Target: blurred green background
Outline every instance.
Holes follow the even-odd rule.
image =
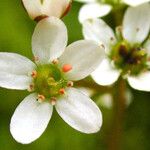
[[[110,123],[112,110],[101,106],[100,107],[103,113],[104,122],[101,131],[95,134],[89,135],[83,134],[74,130],[63,121],[58,115],[55,111],[47,129],[41,137],[37,140],[31,144],[27,145],[22,145],[18,143],[14,140],[10,134],[9,129],[9,125],[11,117],[14,111],[17,106],[23,99],[27,95],[28,91],[16,91],[0,88],[0,150],[53,150],[107,150],[107,145],[109,141],[108,137],[110,132]],[[31,37],[36,23],[30,19],[24,10],[20,0],[0,0],[0,52],[15,52],[28,57],[32,60],[31,43]],[[133,96],[133,100],[126,110],[125,115],[122,136],[120,143],[122,150],[150,150],[150,93],[139,92],[134,90],[130,89]],[[72,8],[70,12],[64,19],[68,29],[69,39],[69,43],[77,40],[82,39],[81,28],[77,18],[79,9],[81,4],[74,2]],[[111,22],[110,17],[106,17],[107,22]]]

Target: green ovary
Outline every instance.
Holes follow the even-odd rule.
[[[146,52],[146,50],[139,45],[135,45],[131,46],[130,44],[125,41],[122,41],[118,43],[113,47],[109,57],[114,62],[114,66],[118,69],[122,70],[122,74],[127,74],[136,75],[140,73],[140,72],[146,70],[144,69],[148,69],[147,62],[148,58]]]
[[[52,97],[56,97],[60,96],[59,90],[66,87],[67,86],[67,82],[63,77],[61,70],[59,69],[57,65],[52,64],[48,64],[46,65],[39,65],[36,70],[37,74],[37,76],[34,80],[34,88],[35,92],[36,92],[41,95],[42,95],[47,99],[51,99]]]

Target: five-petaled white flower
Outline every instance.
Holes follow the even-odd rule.
[[[81,40],[73,43],[66,48],[67,42],[67,30],[65,25],[60,19],[53,17],[49,17],[41,20],[37,25],[33,34],[32,41],[32,45],[34,57],[36,64],[35,64],[27,58],[17,54],[13,53],[0,52],[0,86],[5,88],[22,90],[27,89],[32,93],[23,100],[17,108],[12,117],[10,125],[10,130],[12,135],[18,142],[26,144],[31,142],[37,139],[44,131],[47,126],[52,114],[54,104],[58,113],[65,121],[67,123],[75,129],[85,133],[93,133],[98,132],[102,124],[102,117],[101,112],[94,102],[89,98],[81,92],[76,89],[72,87],[74,81],[82,79],[89,75],[98,66],[102,59],[104,55],[104,50],[102,46],[100,49],[100,45],[93,41],[89,40]],[[101,57],[101,60],[98,58]]]
[[[87,3],[85,4],[84,4],[81,8],[79,12],[79,20],[81,23],[87,19],[94,18],[102,17],[106,15],[112,10],[112,6],[108,4],[107,4],[107,0],[77,0],[75,1]],[[118,3],[124,3],[131,6],[136,6],[150,1],[150,0],[123,0]],[[113,5],[117,5],[118,1],[115,1],[113,2],[113,0],[112,1],[108,0],[108,3],[115,3],[117,3]]]
[[[92,74],[93,79],[100,85],[110,85],[114,83],[119,77],[121,75],[127,79],[131,87],[140,90],[146,91],[150,91],[150,84],[147,83],[150,79],[150,65],[149,61],[150,55],[150,40],[149,36],[150,26],[150,3],[146,3],[136,7],[129,7],[126,12],[123,21],[123,26],[118,27],[116,31],[116,36],[110,27],[101,19],[89,19],[83,23],[83,32],[85,39],[91,39],[96,41],[101,44],[105,47],[106,57],[99,66]]]
[[[31,18],[31,19],[36,20],[37,20],[37,21],[42,19],[43,18],[48,16],[52,16],[60,18],[64,16],[69,10],[71,5],[72,0],[22,0],[24,6],[26,10]]]

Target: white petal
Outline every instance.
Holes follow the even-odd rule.
[[[36,94],[32,94],[28,96],[27,96],[19,105],[15,111],[11,119],[10,128],[11,133],[15,140],[19,142],[20,143],[27,144],[32,142],[41,136],[41,135],[45,130],[48,124],[52,114],[53,109],[51,105],[47,102],[40,103],[36,100],[37,96]]]
[[[34,55],[39,58],[39,62],[42,63],[48,63],[48,61],[52,61],[54,59],[58,58],[63,52],[64,51],[67,44],[67,30],[65,24],[59,19],[54,17],[50,17],[42,20],[38,23],[33,34],[32,41],[32,47]]]
[[[69,80],[73,80],[73,81],[82,79],[89,75],[90,73],[94,71],[99,64],[103,58],[105,54],[104,53],[104,48],[95,42],[93,41],[85,40],[81,40],[76,42],[75,42],[68,46],[63,54],[60,58],[60,61],[61,67],[66,64],[70,64],[72,66],[72,70],[66,73],[65,74],[67,79]]]
[[[32,81],[32,78],[31,78],[26,75],[18,75],[7,72],[0,72],[0,87],[6,88],[8,89],[12,89],[23,90],[28,89],[28,88]]]
[[[138,90],[145,91],[150,91],[150,83],[149,85],[150,77],[150,72],[147,72],[143,73],[138,76],[132,76],[128,77],[128,81],[131,87]]]
[[[23,56],[13,53],[0,52],[0,86],[5,88],[16,89],[27,89],[29,85],[31,82],[31,77],[28,76],[28,73],[34,70],[36,66],[34,66],[36,65],[27,58]]]
[[[95,2],[98,0],[75,0],[74,1],[86,3]]]
[[[32,19],[34,19],[38,17],[43,15],[48,16],[54,16],[59,18],[60,17],[61,17],[67,8],[71,1],[69,0],[44,0],[42,4],[41,0],[22,0],[25,8],[27,11],[29,15]]]
[[[144,41],[148,34],[150,29],[150,12],[149,14],[150,8],[150,4],[146,3],[146,4],[141,5],[137,7],[129,7],[126,12],[124,17],[123,26],[123,35],[126,40],[133,44],[140,43]]]
[[[111,46],[116,42],[116,40],[113,30],[101,19],[90,19],[85,21],[84,20],[83,27],[83,34],[85,39],[88,39],[96,41],[96,42],[104,44],[105,47],[107,52],[109,51]]]
[[[104,16],[108,14],[111,10],[112,9],[110,5],[95,3],[89,3],[84,5],[83,5],[80,10],[79,13],[79,19],[80,23],[82,23],[87,19],[96,18]]]
[[[94,133],[99,131],[101,127],[102,123],[102,116],[101,112],[97,106],[92,100],[82,93],[77,90],[78,89],[71,88],[67,90],[67,95],[66,99],[65,97],[58,100],[56,104],[56,109],[59,114],[64,120],[67,123],[72,127],[77,130],[81,132],[88,133]]]
[[[114,69],[111,65],[109,61],[106,59],[104,59],[97,69],[92,73],[92,77],[96,83],[98,83],[100,85],[107,86],[105,85],[110,85],[117,81],[117,80],[119,77],[120,73],[119,71]]]
[[[131,6],[136,6],[150,1],[150,0],[123,0],[124,2],[125,3]]]

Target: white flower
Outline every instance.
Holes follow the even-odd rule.
[[[59,18],[66,14],[70,7],[72,0],[22,0],[24,6],[26,10],[31,18],[31,19],[39,21],[37,20],[40,20],[42,18],[49,16],[54,16]]]
[[[101,61],[99,58],[104,56],[104,50],[100,45],[93,41],[89,40],[81,40],[73,43],[66,48],[67,42],[67,31],[66,27],[63,22],[59,19],[54,17],[42,19],[38,24],[35,29],[32,39],[32,44],[33,52],[35,57],[36,65],[31,61],[25,57],[14,53],[10,53],[0,52],[0,86],[5,88],[22,90],[27,89],[33,93],[26,97],[19,105],[13,115],[11,121],[10,126],[10,130],[12,135],[18,142],[26,144],[31,142],[37,139],[43,133],[47,126],[52,114],[53,109],[53,105],[55,105],[56,110],[58,113],[65,121],[67,123],[75,129],[85,133],[93,133],[98,132],[102,124],[102,117],[101,112],[94,102],[89,98],[81,92],[74,88],[72,88],[74,81],[82,79],[89,75],[98,66]]]
[[[84,4],[81,8],[79,12],[79,19],[80,23],[84,23],[82,22],[86,20],[86,19],[95,18],[102,17],[106,15],[112,10],[112,6],[108,4],[105,3],[107,3],[107,0],[106,1],[106,2],[101,0],[102,1],[94,0],[74,0],[76,1],[85,3],[87,4]],[[149,2],[150,0],[122,0],[122,2],[126,3],[126,4],[131,6],[135,6],[139,5],[143,3]],[[112,4],[113,2],[113,0],[112,0]],[[113,4],[116,5],[118,4]],[[115,1],[114,3],[116,3]]]
[[[146,3],[136,7],[129,7],[126,12],[124,18],[122,27],[118,27],[116,35],[114,34],[112,29],[101,19],[92,19],[88,20],[83,23],[83,32],[85,39],[89,39],[94,40],[102,44],[105,48],[106,54],[106,58],[102,62],[98,68],[92,74],[93,79],[100,85],[111,85],[119,78],[120,74],[125,78],[126,78],[131,86],[132,87],[138,90],[150,91],[150,84],[147,83],[150,81],[150,73],[149,69],[150,69],[149,63],[150,51],[150,40],[148,36],[150,29],[150,4]]]

